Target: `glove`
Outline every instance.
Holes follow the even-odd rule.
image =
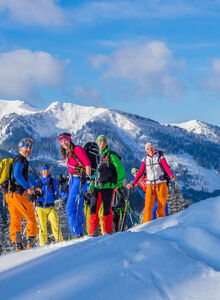
[[[86,175],[86,180],[87,184],[90,184],[91,180],[91,176],[90,175]]]
[[[33,203],[36,199],[36,198],[35,194],[27,194],[27,200]]]
[[[54,203],[58,208],[61,207],[63,200],[62,198],[59,198],[55,200]]]

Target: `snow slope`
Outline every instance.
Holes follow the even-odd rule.
[[[187,130],[185,131],[190,132],[195,134],[200,135],[201,135],[207,138],[207,140],[218,143],[220,143],[219,132],[220,132],[219,127],[197,120],[191,120],[186,122],[180,123],[173,123],[169,125],[174,126]]]
[[[180,213],[142,225],[138,226],[127,232],[95,238],[84,238],[80,240],[67,242],[26,251],[0,256],[0,299],[12,299],[78,299],[82,300],[97,299],[124,299],[187,300],[216,300],[220,299],[220,196],[197,203]]]
[[[1,106],[0,114],[0,118],[1,118],[6,115],[11,113],[15,113],[21,115],[26,115],[40,111],[39,109],[28,104],[23,101],[17,100],[12,101],[2,100],[0,98],[0,108]]]

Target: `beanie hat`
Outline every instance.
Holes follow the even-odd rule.
[[[139,171],[139,169],[135,167],[131,169],[131,172],[133,176],[133,172],[134,173]]]
[[[104,135],[99,135],[96,140],[96,144],[97,143],[100,141],[105,141],[107,145],[107,137]]]

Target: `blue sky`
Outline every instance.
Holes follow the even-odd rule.
[[[162,122],[181,122],[193,119],[198,119],[220,126],[220,17],[220,0],[207,1],[143,0],[68,1],[64,0],[0,0],[0,99],[19,99],[24,100],[38,107],[45,107],[54,101],[69,102],[85,105],[91,105],[117,109],[138,114]]]

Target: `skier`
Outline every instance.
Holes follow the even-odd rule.
[[[83,228],[82,226],[85,221],[83,210],[83,196],[85,192],[88,188],[88,184],[85,180],[90,181],[91,169],[91,164],[85,151],[82,147],[73,144],[71,134],[67,133],[63,133],[59,135],[58,139],[61,145],[61,152],[63,160],[67,160],[67,166],[69,169],[69,174],[70,178],[69,185],[69,195],[67,200],[66,211],[67,215],[72,236],[75,238],[79,237],[83,235]]]
[[[8,208],[10,216],[10,225],[9,229],[10,233],[10,237],[14,247],[14,251],[19,251],[23,249],[21,229],[22,219],[22,215],[26,218],[26,222],[27,244],[26,249],[29,249],[33,247],[35,239],[37,235],[38,231],[34,208],[33,204],[27,198],[28,193],[29,195],[35,194],[34,186],[36,187],[35,181],[29,173],[29,158],[31,154],[34,143],[32,139],[28,138],[25,138],[20,141],[18,145],[19,149],[19,154],[14,158],[11,166],[10,185],[10,192],[6,194],[6,200],[8,204]]]
[[[142,199],[144,200],[145,198],[146,189],[147,185],[146,180],[147,182],[147,178],[145,174],[143,174],[140,179],[139,179],[135,185],[135,187],[137,190]],[[152,213],[152,220],[157,219],[157,213],[156,215],[157,209],[157,199],[155,199],[155,201]],[[133,168],[132,167],[131,172],[135,178],[139,170],[138,168]],[[165,210],[166,216],[170,215],[169,214],[168,203],[166,203]]]
[[[35,181],[37,186],[39,186],[42,190],[43,195],[37,198],[36,201],[37,220],[39,224],[39,240],[40,246],[44,246],[47,241],[47,219],[49,219],[51,226],[52,231],[55,239],[59,242],[63,241],[62,233],[59,227],[59,222],[57,213],[54,207],[55,193],[59,197],[63,198],[68,196],[68,194],[64,193],[60,190],[59,185],[56,179],[51,177],[49,168],[46,164],[42,164],[40,172],[41,174],[39,178]],[[58,235],[58,230],[60,231]],[[58,239],[59,236],[59,241]]]
[[[104,212],[103,223],[103,227],[104,233],[113,233],[113,224],[112,203],[114,196],[115,191],[122,187],[122,185],[125,175],[125,171],[120,159],[117,154],[112,151],[107,145],[107,138],[103,135],[99,135],[96,140],[96,142],[99,148],[100,158],[99,163],[97,169],[97,174],[96,174],[94,190],[92,192],[90,207],[90,236],[97,236],[97,231],[99,228],[99,218],[98,214],[101,203],[103,202]]]
[[[152,213],[154,205],[155,200],[157,197],[157,217],[159,218],[165,216],[165,208],[167,200],[168,192],[166,181],[166,173],[175,182],[176,178],[173,174],[167,163],[162,151],[155,150],[155,146],[152,142],[148,142],[145,146],[148,155],[144,157],[139,171],[136,176],[133,182],[127,185],[127,188],[130,189],[134,187],[137,183],[139,179],[143,176],[144,172],[146,172],[147,179],[146,183],[147,183],[146,189],[145,200],[145,208],[143,216],[143,223],[147,222],[152,220]]]

